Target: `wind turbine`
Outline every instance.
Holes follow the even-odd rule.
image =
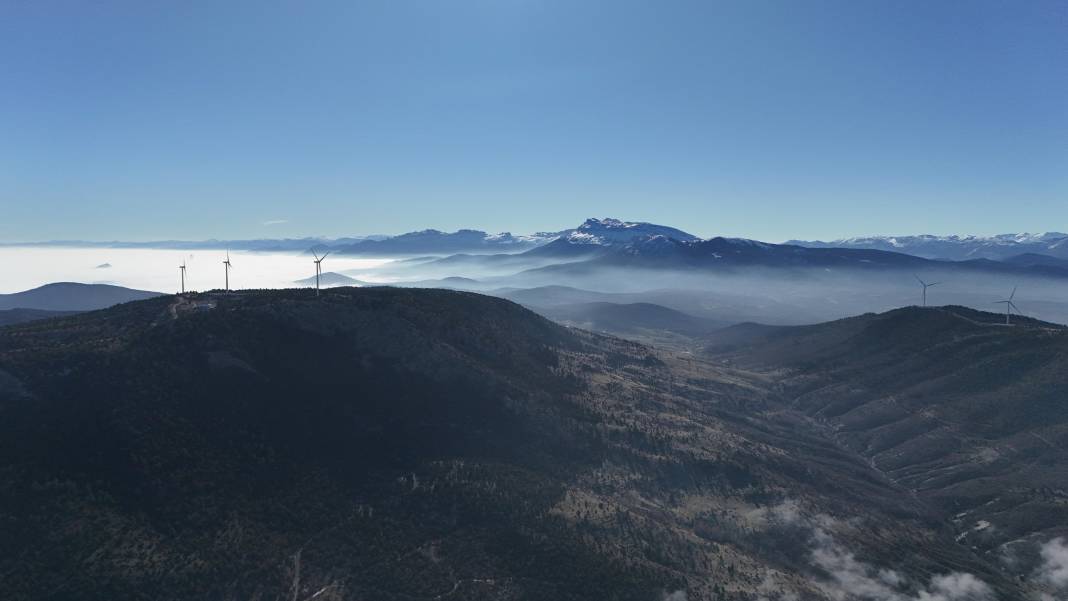
[[[228,278],[229,272],[232,266],[231,263],[228,250],[227,249],[226,258],[223,262],[225,271],[225,291],[228,292],[229,288]]]
[[[186,263],[184,258],[182,264],[179,265],[181,286],[181,294],[185,294],[185,287],[184,283],[186,270]]]
[[[928,283],[924,281],[914,274],[914,276],[919,283],[923,286],[922,299],[922,306],[926,307],[926,293],[928,288],[939,284],[941,282],[936,282]]]
[[[321,263],[330,253],[329,251],[325,253],[321,258],[313,251],[313,255],[315,258],[314,262],[316,267],[316,295],[319,295],[320,282],[321,270]]]
[[[995,301],[994,305],[995,304],[1005,304],[1006,312],[1006,320],[1005,325],[1011,325],[1010,322],[1011,312],[1014,308],[1019,316],[1019,308],[1013,303],[1013,299],[1017,289],[1015,286],[1008,299],[999,301]]]

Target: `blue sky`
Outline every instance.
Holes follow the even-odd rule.
[[[592,215],[667,223],[703,235],[735,235],[775,241],[883,233],[979,233],[1068,229],[1068,5],[1063,2],[908,1],[558,1],[504,0],[313,2],[5,2],[0,7],[0,240],[84,239],[235,238],[391,233],[423,228],[534,231],[569,227]]]

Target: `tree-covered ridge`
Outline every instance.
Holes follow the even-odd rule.
[[[342,288],[316,298],[313,291],[273,291],[150,299],[92,313],[0,329],[0,588],[7,598],[307,599],[657,599],[676,592],[692,599],[750,599],[792,590],[808,598],[833,598],[833,579],[815,559],[814,545],[832,539],[868,565],[892,567],[903,575],[901,586],[921,590],[932,575],[967,571],[1007,598],[1022,598],[1019,588],[982,558],[954,542],[940,515],[828,436],[818,424],[784,406],[772,378],[556,325],[508,301],[466,293],[432,290]]]

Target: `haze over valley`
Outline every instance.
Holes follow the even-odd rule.
[[[134,248],[120,242],[86,248],[57,243],[0,248],[11,273],[4,280],[13,292],[57,281],[110,284],[169,293],[181,286],[177,265],[185,261],[187,290],[215,290],[224,284],[222,259],[232,256],[231,286],[238,289],[314,287],[314,257],[327,253],[320,285],[435,287],[475,291],[511,299],[560,322],[640,338],[643,330],[663,330],[654,323],[674,311],[673,319],[688,320],[698,330],[750,321],[786,325],[815,323],[868,312],[881,312],[922,302],[922,281],[933,284],[928,291],[930,303],[992,310],[1016,288],[1015,307],[1030,317],[1068,324],[1068,269],[1055,254],[1068,235],[1010,236],[967,240],[978,248],[1021,246],[1019,255],[1002,250],[1003,259],[962,259],[938,255],[922,257],[895,250],[850,247],[778,245],[743,239],[700,238],[677,228],[640,222],[591,218],[574,228],[528,236],[493,235],[469,229],[460,236],[431,230],[359,242],[319,239],[305,248],[280,251],[281,241],[230,242],[246,251],[210,247],[212,243],[170,243],[184,248]],[[1037,254],[1032,241],[1041,238],[1053,254]],[[607,313],[629,311],[626,325]],[[510,252],[499,252],[498,240],[505,240]],[[947,255],[958,256],[959,238]],[[524,240],[522,249],[511,248],[513,240]],[[394,255],[379,252],[383,244]]]

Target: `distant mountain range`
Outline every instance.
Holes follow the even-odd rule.
[[[919,236],[875,243],[875,239],[857,239],[832,243],[798,243],[776,244],[740,238],[714,237],[706,240],[676,228],[643,222],[630,222],[609,218],[600,219],[590,218],[576,228],[522,239],[535,247],[521,252],[510,251],[485,254],[456,253],[442,258],[419,261],[419,268],[461,269],[468,268],[503,273],[527,269],[526,275],[591,273],[605,267],[641,267],[659,269],[709,270],[724,272],[749,268],[799,268],[881,270],[940,270],[1068,277],[1068,261],[1054,255],[1064,250],[1068,254],[1068,245],[1061,245],[1059,234],[986,238],[939,238],[945,247],[955,250],[958,258],[935,256],[935,237]],[[356,246],[367,249],[376,248],[410,249],[413,254],[430,252],[455,234],[431,232],[403,236],[384,241],[362,243]],[[485,233],[472,231],[462,236],[483,251],[493,248],[483,242]],[[993,250],[968,254],[962,245],[966,243],[1001,249],[1000,259]],[[911,252],[924,240],[931,241],[925,254]],[[1024,251],[1029,248],[1044,250],[1052,254]]]
[[[595,251],[601,248],[614,247],[645,237],[659,235],[681,240],[696,240],[697,237],[675,228],[642,222],[628,222],[610,218],[591,218],[576,228],[555,232],[545,232],[529,235],[515,235],[508,232],[492,234],[483,231],[466,229],[450,233],[436,230],[413,232],[379,240],[368,240],[346,245],[332,245],[336,252],[350,254],[385,255],[480,253],[514,253],[525,251],[535,256],[572,255]]]
[[[584,242],[574,242],[562,237],[547,245],[520,255],[542,257],[552,251],[555,257],[579,259],[532,268],[527,274],[553,274],[577,276],[596,272],[604,268],[644,268],[662,270],[736,272],[758,268],[785,269],[845,269],[869,272],[891,270],[936,271],[955,273],[994,273],[1068,278],[1068,263],[1042,255],[1025,255],[1002,261],[983,259],[956,261],[929,259],[901,252],[864,248],[810,247],[788,244],[774,244],[745,239],[717,237],[705,240],[693,238],[683,240],[663,235],[651,235],[632,239],[625,243],[591,244]]]
[[[957,261],[975,259],[1005,260],[1026,253],[1045,255],[1068,260],[1068,234],[1057,232],[1040,234],[1005,234],[986,237],[976,236],[944,236],[922,235],[900,236],[881,236],[850,238],[827,241],[812,241],[790,240],[787,244],[817,248],[854,248],[880,250],[906,253],[926,258]]]
[[[336,253],[391,256],[401,255],[471,253],[516,252],[533,248],[553,239],[558,234],[537,234],[526,236],[520,236],[509,233],[490,234],[484,231],[465,229],[450,233],[431,229],[375,240],[365,240],[343,245],[334,244],[330,246]]]
[[[741,238],[713,237],[706,240],[683,230],[653,223],[593,217],[568,230],[527,236],[464,230],[451,233],[429,230],[382,239],[364,240],[348,239],[339,247],[315,238],[315,249],[349,257],[392,256],[397,259],[374,267],[359,266],[360,262],[331,263],[338,271],[323,276],[321,286],[367,285],[368,281],[388,282],[394,286],[462,289],[497,294],[502,290],[539,289],[541,298],[560,296],[548,303],[522,303],[558,320],[661,344],[644,336],[645,327],[625,328],[624,311],[630,311],[636,323],[663,323],[650,307],[623,309],[614,305],[649,303],[721,324],[753,320],[784,324],[811,323],[869,311],[883,311],[921,301],[914,276],[941,283],[932,291],[935,302],[986,308],[1020,286],[1019,306],[1024,313],[1068,324],[1068,260],[1049,254],[1017,251],[1035,246],[1052,253],[1061,250],[1059,234],[961,238],[903,237],[888,249],[866,247],[854,239],[852,247],[826,247],[768,243]],[[935,259],[909,254],[911,240],[939,241],[960,250],[965,242],[1007,249],[1005,259],[972,258],[964,260]],[[0,297],[0,306],[56,310],[88,310],[141,297],[122,294],[89,303],[41,303]],[[545,311],[545,306],[575,303],[572,313]],[[568,288],[608,296],[574,299]],[[294,279],[292,286],[314,286],[314,278]],[[608,305],[577,305],[602,302]]]
[[[482,255],[527,253],[534,256],[563,258],[599,254],[607,248],[618,247],[640,240],[660,237],[684,243],[692,243],[731,240],[726,238],[701,239],[694,235],[673,227],[645,222],[633,222],[610,218],[590,218],[577,227],[553,232],[541,232],[532,234],[492,233],[474,229],[461,229],[452,233],[430,229],[395,235],[376,235],[333,238],[312,237],[289,239],[121,242],[58,241],[10,244],[3,246],[69,246],[123,248],[168,248],[181,249],[226,248],[249,251],[280,252],[326,250],[344,254],[379,256],[475,254]],[[1057,232],[1039,234],[1006,234],[991,236],[945,236],[923,235],[857,237],[825,241],[790,240],[780,246],[874,250],[907,254],[927,259],[961,261],[980,259],[1005,261],[1021,255],[1039,255],[1068,260],[1068,234]]]

